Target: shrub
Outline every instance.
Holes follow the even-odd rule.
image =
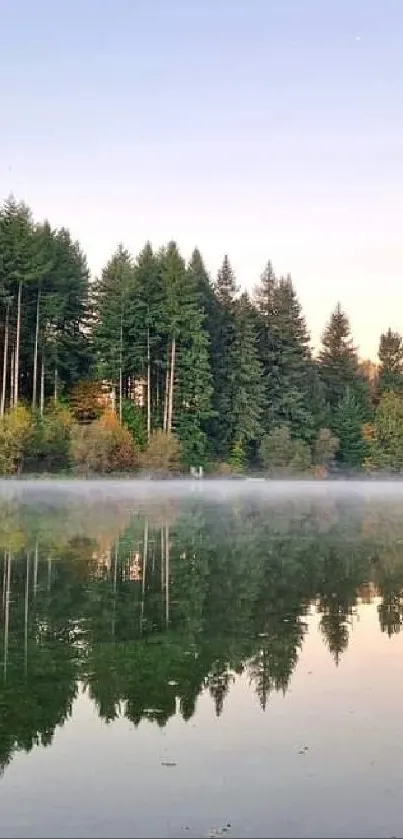
[[[179,440],[175,435],[166,433],[159,429],[152,433],[149,444],[146,449],[141,455],[140,462],[143,468],[153,472],[170,472],[179,470],[182,462],[182,448]]]
[[[230,456],[229,461],[229,465],[233,471],[238,473],[242,472],[245,468],[246,464],[246,458],[244,450],[242,443],[238,441],[232,447]]]
[[[328,428],[322,428],[319,431],[313,446],[313,460],[316,467],[328,467],[334,460],[339,448],[339,440]]]
[[[260,449],[260,455],[264,468],[270,471],[304,472],[309,470],[312,462],[310,448],[303,440],[292,440],[289,428],[286,426],[276,428],[262,439]]]
[[[147,433],[144,420],[144,415],[140,408],[131,400],[125,399],[122,405],[122,417],[123,423],[129,430],[135,442],[141,449],[145,447],[147,442]]]
[[[80,423],[87,423],[92,422],[100,418],[102,414],[103,394],[99,382],[87,380],[77,383],[72,392],[70,398],[71,408],[75,419]]]
[[[300,440],[293,441],[293,451],[292,458],[290,462],[290,470],[293,472],[301,473],[309,471],[312,465],[312,460],[310,448],[304,441]]]
[[[24,458],[28,450],[33,437],[34,428],[32,416],[28,410],[22,406],[18,406],[7,413],[0,421],[0,474],[11,474],[22,471],[24,462]]]
[[[136,467],[138,460],[134,441],[128,429],[120,424],[114,412],[107,412],[99,419],[89,425],[76,427],[72,436],[71,456],[79,472],[90,473],[106,473],[131,470]]]
[[[34,421],[32,439],[30,443],[30,448],[25,460],[27,468],[36,471],[56,471],[70,466],[70,456],[71,434],[74,423],[73,418],[69,410],[61,404],[52,404],[43,417],[37,416]]]
[[[288,467],[292,460],[294,448],[289,429],[285,426],[276,428],[270,433],[263,438],[260,447],[260,456],[264,467],[269,470]]]

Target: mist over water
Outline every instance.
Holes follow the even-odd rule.
[[[403,482],[205,480],[199,481],[24,481],[0,481],[0,836],[240,836],[375,836],[402,836],[403,729],[401,721],[403,702]]]

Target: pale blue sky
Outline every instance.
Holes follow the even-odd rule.
[[[93,272],[97,272],[121,239],[133,253],[149,238],[157,246],[174,237],[187,257],[198,244],[213,275],[227,251],[243,287],[251,288],[269,257],[278,272],[292,272],[315,343],[338,298],[347,309],[361,354],[375,356],[380,332],[390,326],[403,331],[403,0],[71,0],[65,3],[54,0],[0,0],[0,197],[12,191],[30,204],[36,217],[48,216],[53,225],[66,224],[81,242]]]

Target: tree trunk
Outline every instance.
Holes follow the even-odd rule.
[[[44,411],[45,389],[45,371],[44,354],[42,354],[41,369],[40,395],[40,415],[43,416]]]
[[[58,369],[56,364],[54,372],[54,403],[56,403],[58,398]]]
[[[38,288],[37,300],[36,319],[35,343],[34,350],[33,377],[32,402],[32,408],[34,411],[36,407],[37,397],[37,378],[38,356],[39,329],[40,315],[40,306],[41,290],[42,289]]]
[[[171,344],[171,356],[170,379],[169,389],[168,412],[167,433],[171,434],[172,430],[173,408],[174,381],[175,371],[176,340],[174,335]]]
[[[3,417],[5,412],[6,396],[7,365],[8,357],[9,331],[9,304],[7,304],[6,310],[5,329],[4,338],[3,361],[3,369],[2,388],[0,410],[0,416]]]
[[[18,289],[17,312],[16,344],[15,350],[15,354],[14,393],[14,406],[17,407],[19,394],[19,367],[20,345],[21,319],[22,288],[22,283],[20,280]]]
[[[151,370],[150,347],[150,331],[148,326],[147,333],[147,436],[148,442],[150,442],[151,432]]]

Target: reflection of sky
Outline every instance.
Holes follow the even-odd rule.
[[[380,632],[376,602],[358,607],[347,651],[337,669],[317,628],[319,617],[314,615],[287,697],[272,695],[264,714],[246,676],[239,678],[226,699],[222,716],[216,719],[211,698],[206,694],[199,699],[195,716],[187,724],[177,716],[163,729],[145,722],[136,730],[123,719],[108,726],[99,721],[94,707],[84,694],[76,701],[74,719],[57,731],[52,747],[35,749],[28,757],[17,754],[0,782],[1,836],[52,836],[140,836],[203,836],[209,829],[231,823],[233,836],[373,836],[398,835],[403,820],[402,781],[403,634],[390,639]],[[163,761],[177,763],[171,767],[161,766]],[[309,747],[305,755],[298,754],[305,745]]]
[[[250,288],[270,255],[278,272],[292,271],[315,339],[339,296],[350,313],[354,331],[364,354],[374,353],[381,329],[400,327],[399,314],[403,307],[401,224],[403,208],[402,171],[402,66],[403,6],[400,0],[340,0],[330,3],[323,0],[205,0],[201,2],[154,0],[70,0],[68,6],[43,0],[18,0],[1,6],[0,75],[2,82],[2,129],[0,133],[0,194],[13,190],[30,203],[38,216],[48,215],[55,224],[68,224],[83,245],[96,272],[121,238],[135,252],[150,237],[156,245],[176,236],[187,256],[198,243],[214,273],[226,249],[231,255],[241,283]]]

